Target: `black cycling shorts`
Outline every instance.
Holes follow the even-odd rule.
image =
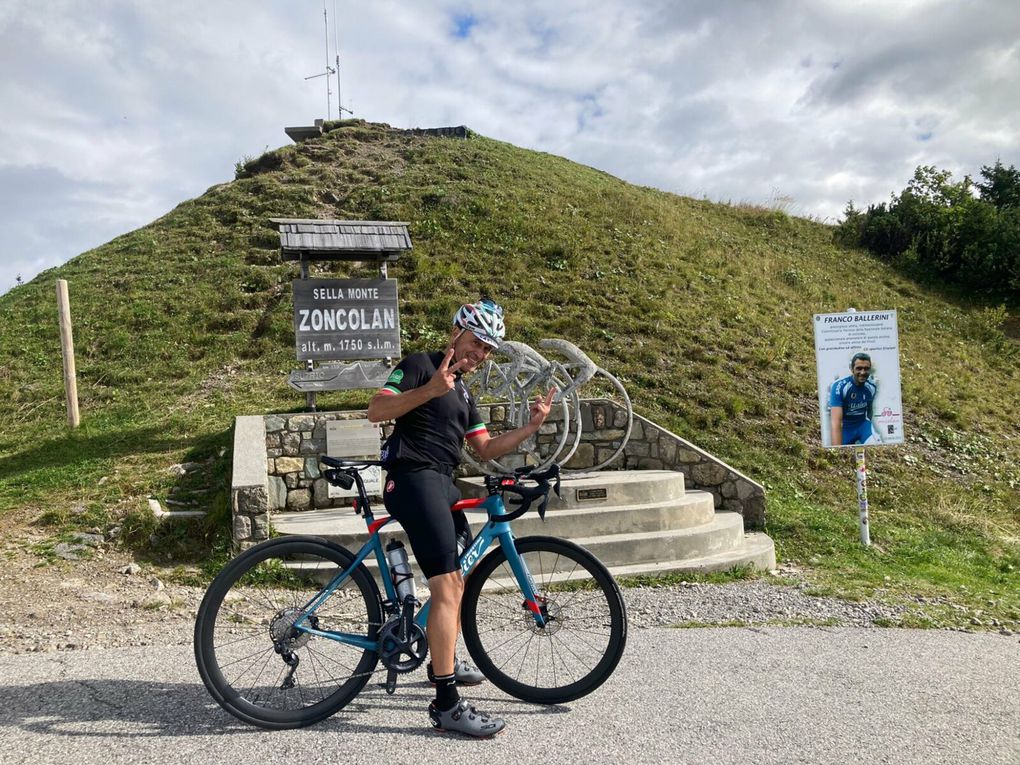
[[[451,506],[462,497],[451,476],[437,470],[426,467],[390,470],[383,492],[384,504],[389,514],[400,522],[407,535],[418,566],[427,578],[459,570],[457,543],[459,534],[470,537],[470,528],[463,512],[451,512]]]

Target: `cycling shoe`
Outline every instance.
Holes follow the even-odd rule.
[[[434,729],[438,732],[455,732],[478,738],[486,738],[495,735],[504,729],[505,723],[502,719],[491,717],[479,711],[466,700],[462,699],[449,710],[439,711],[435,706],[435,701],[429,705],[428,713]]]
[[[454,665],[454,672],[457,685],[462,686],[473,686],[481,684],[485,679],[484,675],[475,667],[467,661],[455,658]],[[430,683],[435,684],[435,678],[431,662],[427,664],[427,675]]]

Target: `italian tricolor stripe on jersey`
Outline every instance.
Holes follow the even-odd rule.
[[[487,432],[486,426],[483,422],[478,424],[470,427],[466,430],[465,436],[468,438],[476,437],[481,435]]]
[[[386,385],[381,388],[378,392],[388,395],[397,395],[402,392],[398,389],[390,385]]]

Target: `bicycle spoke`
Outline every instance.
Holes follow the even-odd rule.
[[[268,652],[272,651],[272,646],[258,650],[248,655],[229,662],[221,663],[220,666],[221,670],[243,661],[250,659],[257,656],[259,657]]]
[[[321,666],[327,671],[329,671],[325,665],[324,660],[328,661],[340,668],[345,672],[353,672],[353,668],[344,662],[329,655],[322,651],[314,651],[310,645],[305,647],[309,653],[318,658]],[[330,677],[331,681],[338,679],[331,674]]]
[[[265,670],[268,666],[273,657],[273,654],[268,654],[259,671],[248,690],[249,695],[253,692],[261,677]]]
[[[221,650],[233,645],[243,642],[261,638],[261,634],[252,633],[252,634],[229,641],[219,643],[215,646],[217,650]]]
[[[306,648],[307,657],[306,660],[311,667],[312,673],[315,680],[315,687],[322,689],[323,685],[319,677],[316,667],[315,656],[309,644]]]

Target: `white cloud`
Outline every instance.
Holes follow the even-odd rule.
[[[561,2],[469,0],[338,2],[344,102],[362,117],[401,126],[464,124],[495,138],[567,156],[637,183],[711,199],[765,203],[790,196],[792,211],[834,220],[850,198],[863,205],[903,188],[917,164],[935,164],[962,175],[996,160],[1020,165],[1020,92],[1020,16],[1009,2],[771,2],[672,2],[668,0],[565,0]],[[0,203],[0,291],[9,287],[18,271],[26,277],[146,222],[231,175],[235,160],[288,142],[281,129],[325,116],[325,79],[303,79],[324,70],[322,3],[317,0],[146,3],[14,0],[0,8]]]

